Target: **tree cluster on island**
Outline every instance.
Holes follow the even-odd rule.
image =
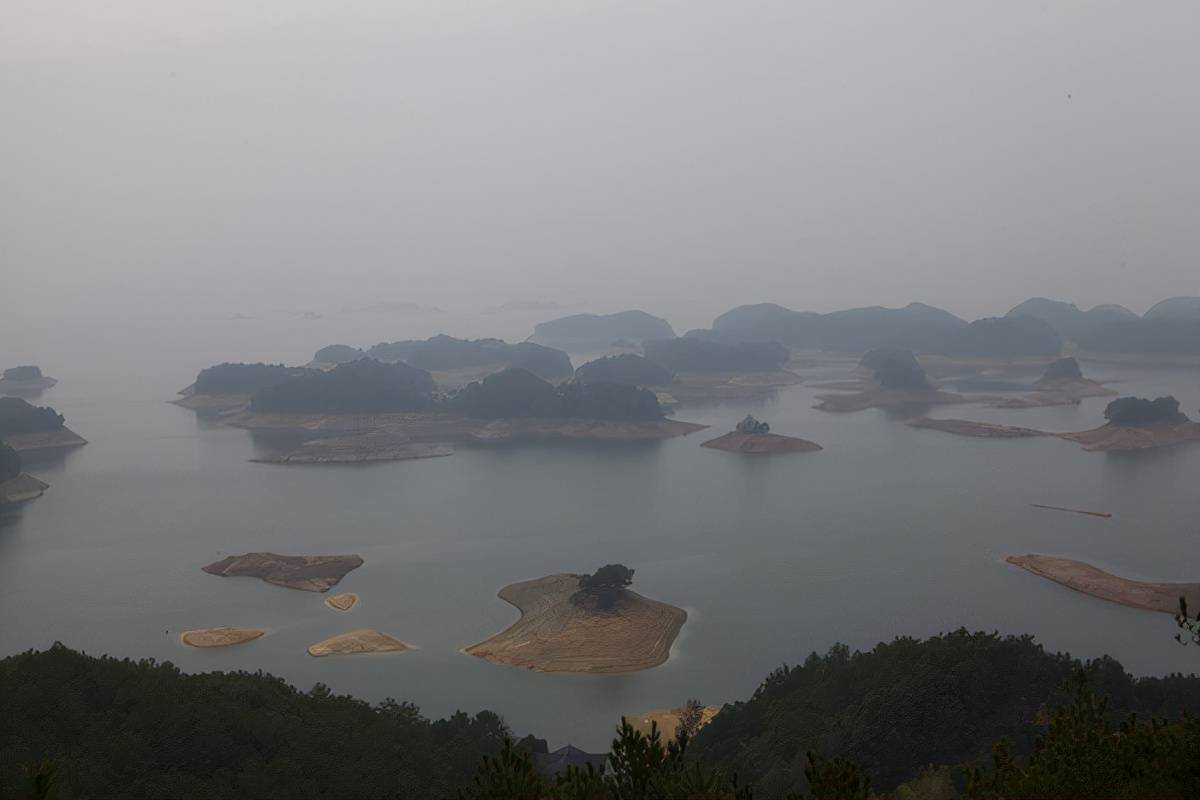
[[[24,365],[15,367],[8,368],[3,371],[3,379],[10,381],[30,381],[40,379],[44,377],[40,367],[33,365]]]
[[[1172,396],[1159,397],[1153,400],[1129,396],[1116,399],[1107,405],[1104,415],[1110,424],[1122,426],[1140,426],[1183,423],[1188,421],[1188,417],[1179,410],[1179,401]]]
[[[642,388],[616,383],[586,383],[574,381],[554,386],[526,370],[511,368],[493,374],[467,385],[445,401],[445,409],[469,416],[487,418],[579,418],[617,420],[657,420],[664,416],[654,393]]]
[[[0,439],[0,483],[16,478],[21,474],[22,468],[22,463],[19,453],[5,442]]]
[[[728,704],[697,733],[666,742],[656,728],[647,737],[622,721],[603,770],[573,770],[553,777],[540,774],[499,717],[488,711],[430,722],[413,705],[389,699],[375,706],[317,685],[304,693],[265,673],[219,672],[186,675],[170,664],[90,657],[61,646],[0,659],[0,796],[27,797],[31,784],[51,785],[62,797],[451,797],[457,791],[464,800],[547,800],[679,798],[775,798],[839,800],[886,796],[898,798],[968,798],[1195,797],[1200,784],[1194,756],[1200,743],[1200,678],[1176,674],[1163,678],[1134,678],[1110,657],[1085,663],[1045,650],[1030,638],[960,631],[922,641],[903,637],[855,654],[842,645],[770,674],[747,701]]]
[[[50,407],[33,406],[24,399],[15,397],[0,397],[0,438],[12,435],[58,431],[64,427],[65,417]]]
[[[669,385],[674,379],[673,373],[651,359],[634,354],[621,354],[613,356],[606,356],[586,363],[575,370],[575,381],[583,383],[617,383],[640,387]]]
[[[609,564],[599,568],[593,573],[579,576],[578,591],[573,594],[570,599],[573,604],[594,611],[610,611],[614,609],[624,590],[632,584],[634,570],[622,564]]]
[[[289,367],[282,364],[247,363],[230,363],[226,362],[203,369],[199,372],[193,386],[194,393],[201,395],[248,395],[291,379],[313,374],[314,370],[301,367]]]
[[[388,364],[364,358],[359,360],[340,364],[328,372],[314,371],[259,390],[251,399],[251,411],[265,413],[306,413],[339,414],[377,413],[431,410],[434,406],[434,381],[428,372],[402,363]]]
[[[1038,383],[1049,383],[1065,381],[1078,381],[1083,380],[1083,374],[1077,359],[1073,357],[1058,358],[1047,367]]]
[[[546,379],[570,378],[574,371],[569,357],[565,352],[530,342],[512,344],[495,338],[467,340],[440,334],[425,340],[407,340],[379,343],[365,350],[342,345],[331,345],[317,351],[313,358],[314,363],[345,363],[366,357],[387,363],[403,362],[412,366],[432,371],[441,371],[491,366],[520,367]]]
[[[914,391],[928,391],[931,387],[926,373],[911,351],[897,348],[876,348],[863,355],[859,362],[859,366],[872,372],[876,383],[886,389],[892,389]]]
[[[697,337],[687,337],[646,341],[642,347],[647,358],[674,373],[685,372],[765,372],[780,369],[790,359],[790,351],[780,343],[745,341],[728,343]]]

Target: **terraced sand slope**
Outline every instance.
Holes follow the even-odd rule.
[[[1104,600],[1135,608],[1174,614],[1179,610],[1179,597],[1186,597],[1189,609],[1200,609],[1200,583],[1167,583],[1134,581],[1110,574],[1086,563],[1063,558],[1036,554],[1009,556],[1007,562],[1076,590]]]
[[[640,671],[660,665],[668,659],[671,647],[687,617],[682,609],[644,597],[629,590],[622,590],[612,611],[596,611],[582,608],[569,600],[578,590],[579,575],[558,574],[510,585],[499,591],[498,596],[521,611],[521,618],[506,630],[465,650],[469,654],[501,664],[545,672],[605,674]]]
[[[266,552],[255,552],[236,556],[231,556],[203,567],[203,571],[223,577],[247,576],[260,578],[269,583],[298,590],[324,592],[336,585],[346,574],[362,565],[364,560],[358,555],[289,556]]]
[[[372,629],[359,629],[324,640],[309,647],[307,652],[314,657],[339,656],[387,652],[403,652],[411,648],[403,642],[391,636]]]
[[[357,605],[359,598],[356,593],[342,593],[326,598],[323,603],[328,607],[334,610],[344,612],[349,611]]]

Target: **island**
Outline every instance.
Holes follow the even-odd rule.
[[[13,394],[20,395],[24,394],[35,395],[56,385],[57,380],[44,375],[39,367],[35,365],[25,365],[5,369],[0,377],[0,394]]]
[[[321,641],[307,648],[308,653],[315,657],[358,655],[374,653],[403,652],[414,648],[396,638],[373,629],[359,629]]]
[[[762,454],[812,452],[822,450],[821,446],[813,442],[802,439],[770,433],[769,425],[749,415],[736,425],[736,430],[705,442],[700,446],[731,452],[756,455]]]
[[[279,453],[254,459],[271,463],[326,464],[430,457],[450,454],[450,443],[491,443],[521,439],[546,439],[622,441],[651,441],[689,434],[706,426],[666,419],[653,391],[618,383],[569,381],[556,386],[521,368],[506,368],[448,394],[436,394],[430,372],[402,363],[387,364],[371,359],[360,359],[323,372],[314,372],[259,390],[243,410],[220,417],[219,422],[257,432],[274,450],[274,439],[292,443]]]
[[[355,593],[341,593],[324,599],[324,604],[331,609],[341,612],[345,612],[349,611],[355,607],[359,600],[359,596]]]
[[[19,397],[0,397],[0,437],[17,453],[40,453],[64,450],[84,445],[86,441],[65,426],[65,418],[51,407],[36,407]]]
[[[202,567],[205,572],[223,577],[245,576],[258,578],[275,585],[304,591],[325,592],[338,583],[346,574],[362,565],[364,561],[359,555],[288,556],[267,552],[253,552],[242,555],[230,556]]]
[[[962,436],[981,438],[1026,438],[1055,435],[1044,431],[1029,428],[957,419],[937,419],[926,417],[919,417],[906,421],[907,425],[917,428],[931,429]]]
[[[615,343],[621,341],[639,344],[650,339],[673,338],[675,332],[667,321],[639,310],[630,310],[604,315],[590,314],[576,314],[537,324],[528,341],[573,352],[593,352],[607,350]]]
[[[15,504],[40,497],[50,485],[22,471],[22,461],[19,453],[3,441],[0,441],[0,505]]]
[[[1189,608],[1200,608],[1200,583],[1168,583],[1135,581],[1113,575],[1084,562],[1040,554],[1012,555],[1005,561],[1042,577],[1047,578],[1077,591],[1108,601],[1135,608],[1173,614],[1179,612],[1181,596],[1186,600]]]
[[[817,396],[816,409],[835,412],[851,412],[871,408],[903,408],[972,402],[964,396],[940,391],[930,383],[925,371],[910,350],[894,348],[878,348],[865,353],[859,362],[858,369],[870,375],[861,391],[844,394],[826,394]]]
[[[644,597],[629,589],[634,570],[615,563],[601,568],[591,575],[558,574],[513,584],[502,589],[498,596],[518,609],[522,617],[506,630],[465,650],[468,654],[497,663],[542,672],[605,674],[625,673],[649,669],[665,662],[687,616],[684,610]]]
[[[1087,431],[1059,434],[1064,438],[1081,444],[1086,451],[1129,451],[1176,445],[1191,441],[1200,441],[1200,423],[1193,422],[1179,410],[1179,402],[1171,395],[1152,400],[1134,397],[1123,397],[1109,403],[1105,411],[1106,425]]]
[[[265,631],[261,629],[247,629],[228,627],[220,627],[185,631],[180,637],[183,644],[198,648],[212,648],[233,646],[257,639],[265,635]]]
[[[179,392],[180,397],[170,402],[206,416],[246,408],[254,393],[286,381],[312,374],[314,370],[301,367],[289,367],[282,364],[246,363],[222,363],[201,370],[192,385]]]
[[[1049,365],[1040,379],[1033,384],[1034,393],[1025,397],[1001,399],[992,404],[997,407],[1008,408],[1023,408],[1078,404],[1083,398],[1116,395],[1115,391],[1098,382],[1084,378],[1079,362],[1073,357],[1059,358]]]

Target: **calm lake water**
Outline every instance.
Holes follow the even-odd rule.
[[[169,660],[187,671],[263,669],[307,689],[316,682],[375,701],[389,696],[415,702],[430,716],[491,708],[517,730],[594,749],[605,746],[618,715],[681,704],[689,696],[711,704],[747,698],[768,671],[841,641],[860,649],[901,634],[921,637],[960,627],[1035,635],[1047,648],[1085,657],[1112,654],[1137,675],[1196,670],[1200,652],[1176,645],[1172,619],[1091,599],[1003,563],[1008,554],[1038,552],[1080,558],[1129,577],[1195,581],[1199,574],[1200,444],[1131,455],[1089,453],[1060,440],[977,440],[909,428],[879,410],[837,416],[811,409],[817,389],[793,386],[767,401],[684,408],[677,417],[725,430],[748,412],[769,421],[776,431],[817,441],[825,451],[757,460],[699,448],[709,431],[658,444],[615,446],[530,444],[460,450],[450,458],[359,466],[284,466],[249,463],[256,450],[247,432],[210,426],[167,402],[205,364],[227,359],[305,360],[315,344],[346,338],[321,332],[310,337],[197,328],[194,336],[175,333],[169,356],[107,340],[54,349],[39,360],[61,383],[37,401],[57,408],[90,444],[57,460],[27,466],[53,486],[45,496],[0,517],[0,656],[61,641],[91,653]],[[505,584],[554,572],[585,571],[616,560],[636,568],[636,590],[687,609],[690,617],[667,665],[625,676],[544,675],[495,665],[458,652],[506,627],[518,614],[495,595]],[[225,555],[256,550],[301,554],[358,553],[367,561],[336,588],[361,594],[359,607],[345,616],[325,609],[321,595],[281,589],[253,579],[219,579],[198,568]],[[1200,370],[1084,364],[1090,377],[1119,379],[1122,394],[1175,394],[1194,418],[1200,405]],[[980,406],[941,407],[936,414],[1059,430],[1080,430],[1100,424],[1106,399],[1072,407],[1001,411]],[[356,627],[377,627],[421,648],[399,656],[312,659],[304,648],[321,639]],[[271,635],[243,647],[202,652],[179,645],[181,630],[218,625],[265,627]],[[1030,508],[1043,503],[1113,512],[1111,520]],[[836,369],[799,370],[816,381],[842,377]]]

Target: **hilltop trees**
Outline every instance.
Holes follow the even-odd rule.
[[[486,418],[561,417],[620,420],[650,420],[662,418],[662,412],[655,395],[647,390],[616,383],[591,383],[571,382],[555,387],[524,369],[510,368],[488,376],[481,381],[469,384],[446,402],[447,408],[467,415]]]
[[[383,364],[372,359],[364,359],[343,363],[328,372],[313,372],[264,388],[254,395],[250,406],[255,412],[346,413],[376,413],[425,410],[433,407],[434,382],[427,371],[403,364]]]
[[[1105,418],[1114,425],[1131,426],[1178,423],[1187,421],[1187,417],[1179,411],[1179,401],[1172,396],[1159,397],[1154,400],[1129,396],[1120,398],[1109,403],[1104,412]]]
[[[859,362],[859,366],[872,371],[877,382],[883,387],[889,389],[918,390],[928,390],[930,386],[925,372],[911,351],[902,349],[888,348],[877,348],[865,354]]]
[[[582,575],[579,579],[579,589],[570,599],[577,605],[591,609],[604,611],[611,610],[615,607],[622,591],[632,584],[634,570],[622,564],[609,564],[598,569],[590,575]]]
[[[0,397],[0,437],[21,434],[55,431],[61,429],[65,422],[65,418],[50,407],[37,407],[18,397]]]
[[[661,386],[673,382],[673,374],[652,360],[633,354],[622,354],[597,359],[584,364],[575,371],[575,380],[582,383],[596,383],[601,382],[618,383],[636,386]]]
[[[226,363],[204,368],[198,373],[193,388],[194,393],[201,395],[250,394],[293,378],[314,374],[314,370],[303,368],[285,366],[281,364],[247,363]]]

